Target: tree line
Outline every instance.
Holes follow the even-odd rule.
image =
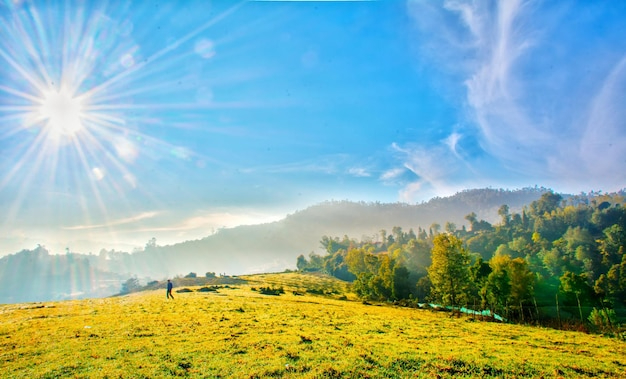
[[[320,242],[327,254],[300,255],[297,259],[297,269],[305,271],[323,271],[340,279],[352,281],[354,291],[363,299],[383,301],[408,300],[437,303],[448,306],[487,309],[513,320],[572,317],[583,321],[593,316],[609,323],[615,318],[614,310],[626,307],[626,255],[624,249],[626,238],[626,208],[623,194],[606,194],[594,193],[565,197],[553,192],[545,192],[539,199],[526,206],[518,213],[511,212],[506,204],[499,208],[500,221],[493,225],[471,213],[465,217],[468,225],[460,228],[449,222],[442,226],[435,223],[426,229],[405,230],[395,225],[389,234],[384,228],[378,235],[361,239],[323,236]]]

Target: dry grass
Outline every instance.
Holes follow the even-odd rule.
[[[208,292],[175,293],[176,300],[166,301],[164,289],[114,298],[37,304],[0,305],[0,375],[5,378],[156,378],[177,376],[196,378],[342,378],[481,377],[611,377],[626,377],[626,343],[600,336],[530,327],[473,321],[469,318],[451,318],[449,314],[413,309],[366,305],[357,302],[306,294],[308,288],[323,288],[329,292],[344,288],[345,284],[310,275],[290,274],[247,276],[250,284]],[[250,289],[261,285],[285,287],[285,295],[266,296]]]

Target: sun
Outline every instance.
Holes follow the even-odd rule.
[[[38,116],[44,122],[46,130],[52,137],[73,137],[84,128],[82,120],[84,111],[81,97],[75,96],[65,88],[61,88],[60,90],[52,89],[44,92],[41,100],[41,104],[38,110]]]

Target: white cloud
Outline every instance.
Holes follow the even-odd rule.
[[[215,43],[211,40],[204,38],[200,38],[202,39],[197,40],[194,46],[194,52],[200,56],[205,59],[209,59],[214,57],[216,53],[215,48]]]
[[[453,194],[462,188],[467,173],[472,172],[472,168],[465,162],[457,151],[457,146],[461,138],[461,134],[453,133],[435,145],[427,146],[412,144],[402,147],[395,143],[391,146],[399,155],[400,160],[404,167],[387,171],[384,175],[388,180],[397,177],[407,170],[415,174],[418,179],[410,182],[401,189],[399,194],[402,201],[414,201],[431,197],[435,195],[442,196]]]
[[[407,203],[414,202],[418,198],[420,193],[424,192],[424,182],[420,181],[411,183],[404,187],[399,191],[399,200],[402,202],[409,202]]]
[[[359,167],[353,167],[355,168],[350,168],[348,171],[349,174],[356,177],[370,177],[371,175],[365,168]]]
[[[570,188],[605,185],[609,191],[621,188],[626,184],[626,171],[622,169],[626,159],[626,109],[623,104],[626,93],[626,58],[610,52],[623,51],[625,46],[613,46],[620,40],[607,32],[623,30],[606,24],[602,32],[607,45],[603,47],[584,40],[587,34],[599,33],[589,20],[610,13],[610,5],[595,7],[592,17],[572,22],[571,17],[581,13],[567,9],[568,5],[551,6],[533,1],[515,0],[496,2],[476,0],[449,0],[442,4],[417,0],[408,2],[409,12],[422,34],[417,43],[422,45],[420,59],[436,63],[444,77],[457,78],[466,88],[464,103],[470,108],[466,119],[459,120],[466,128],[461,130],[464,135],[477,132],[476,137],[482,149],[495,159],[494,165],[541,184],[568,183]],[[426,165],[441,163],[437,157],[441,155],[436,148],[414,150],[411,168],[428,182],[441,183],[452,180],[449,173]],[[456,155],[459,134],[451,134],[446,143]]]
[[[404,168],[393,168],[383,172],[383,173],[380,177],[381,181],[388,182],[393,181],[397,179],[403,175],[406,171],[406,169]],[[396,147],[395,143],[393,146]]]
[[[157,216],[160,212],[151,211],[149,212],[143,212],[129,217],[113,220],[108,221],[104,223],[98,224],[92,224],[78,225],[62,228],[68,230],[81,230],[92,229],[109,228],[114,226],[118,226],[126,224],[130,224]]]
[[[348,164],[349,156],[346,154],[333,154],[331,155],[321,156],[306,160],[291,162],[270,166],[262,166],[243,169],[242,172],[257,172],[280,173],[317,173],[321,174],[334,175],[341,172],[346,172],[341,167]]]
[[[458,158],[460,159],[461,158],[459,153],[457,150],[457,146],[459,141],[462,137],[462,135],[458,133],[454,132],[443,141],[448,147],[451,152]]]
[[[624,186],[625,170],[618,168],[623,167],[626,162],[626,139],[624,134],[626,125],[626,108],[625,104],[626,94],[626,55],[624,55],[607,76],[602,85],[590,108],[589,117],[582,136],[580,147],[580,156],[587,166],[587,171],[592,171],[604,177],[617,179],[619,183]]]

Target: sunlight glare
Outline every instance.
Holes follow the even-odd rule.
[[[53,90],[46,91],[43,95],[42,101],[39,110],[39,114],[42,119],[47,121],[46,126],[50,134],[54,136],[73,136],[84,127],[81,120],[83,107],[81,99],[72,95],[67,89],[62,88],[59,91]]]

